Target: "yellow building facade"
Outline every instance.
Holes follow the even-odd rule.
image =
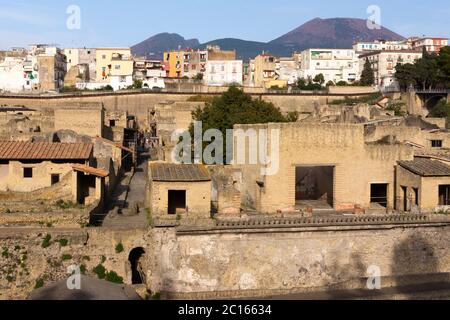
[[[100,82],[104,81],[111,77],[132,77],[133,71],[133,61],[130,48],[96,48],[96,59],[97,65],[96,67],[97,81]]]
[[[165,52],[164,55],[164,62],[169,71],[168,75],[171,79],[172,78],[182,77],[183,72],[184,58],[186,52],[185,51],[177,50],[173,50],[175,51]]]

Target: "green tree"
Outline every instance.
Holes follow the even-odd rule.
[[[441,81],[443,85],[447,88],[450,88],[450,46],[446,46],[440,50],[439,56],[437,58],[437,64],[440,71]]]
[[[277,123],[284,122],[294,122],[298,120],[298,114],[294,112],[284,116],[280,109],[275,107],[272,103],[266,102],[260,99],[254,99],[249,95],[245,93],[237,87],[231,86],[228,91],[219,96],[214,98],[211,102],[207,102],[204,108],[197,108],[192,114],[193,120],[202,122],[203,134],[206,130],[213,129],[217,129],[221,131],[225,140],[227,129],[233,129],[235,124],[259,124],[273,122]],[[190,130],[191,136],[194,137],[194,125],[191,123]],[[224,151],[226,143],[224,140]]]
[[[132,85],[127,88],[130,89],[142,89],[143,87],[143,81],[141,80],[134,80]]]
[[[372,68],[372,66],[368,58],[366,58],[366,59],[361,76],[360,83],[364,86],[371,86],[375,84],[375,81],[374,72]]]
[[[319,83],[321,86],[325,83],[325,79],[323,74],[321,73],[319,74],[317,74],[313,80],[315,83]]]
[[[439,73],[437,55],[433,54],[429,54],[424,47],[423,50],[423,57],[416,61],[415,65],[416,69],[415,71],[417,84],[421,86],[424,90],[428,88],[431,88],[437,84],[439,76]]]
[[[416,85],[416,67],[414,64],[408,63],[406,64],[397,64],[396,69],[395,77],[397,81],[399,84],[401,90],[405,90],[409,88],[411,86],[415,87]]]
[[[203,76],[204,77],[202,73],[197,73],[197,75],[192,79],[197,80],[203,80]]]

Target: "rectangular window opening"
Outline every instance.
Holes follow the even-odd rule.
[[[23,177],[26,178],[33,178],[33,168],[23,168]]]

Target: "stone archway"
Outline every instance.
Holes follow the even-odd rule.
[[[134,284],[146,284],[146,278],[145,261],[146,253],[143,247],[138,247],[136,248],[135,248],[130,252],[128,260],[130,264],[131,268],[131,283]]]

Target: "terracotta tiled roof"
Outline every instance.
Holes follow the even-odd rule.
[[[179,164],[157,163],[151,163],[150,166],[151,173],[151,177],[153,181],[171,182],[193,182],[212,181],[208,170],[204,165],[188,164]]]
[[[87,174],[96,176],[104,178],[105,177],[109,176],[109,173],[105,170],[99,168],[95,168],[85,165],[79,164],[75,164],[71,167],[76,171],[78,171],[83,172]]]
[[[408,170],[414,173],[423,177],[450,176],[450,166],[443,163],[437,160],[434,160],[422,158],[417,158],[412,161],[399,161],[399,165]]]
[[[34,143],[26,142],[4,141],[0,141],[0,159],[5,160],[85,160],[89,159],[92,152],[93,146],[92,144],[78,143],[52,143],[46,142]]]

